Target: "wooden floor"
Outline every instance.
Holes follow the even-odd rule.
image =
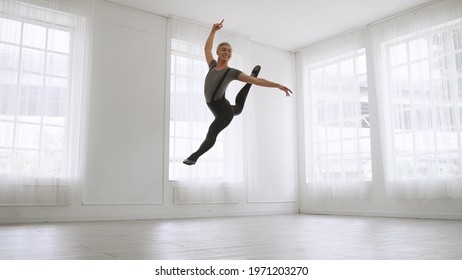
[[[212,259],[233,259],[237,260],[258,259],[340,260],[349,259],[361,260],[378,259],[404,259],[435,260],[462,259],[462,221],[334,216],[304,215],[276,215],[272,216],[161,220],[32,224],[20,225],[0,225],[0,259],[5,260],[19,259],[23,260],[42,259],[46,260],[67,259],[76,260],[101,259],[108,260],[121,259],[125,260]]]

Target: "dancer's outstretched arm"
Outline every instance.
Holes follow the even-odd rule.
[[[220,23],[216,23],[214,24],[210,33],[206,41],[204,49],[207,65],[210,65],[210,62],[214,59],[213,54],[212,52],[214,39],[216,31],[220,30],[223,26],[223,21],[224,21],[223,19]]]
[[[238,76],[238,80],[243,82],[265,87],[277,88],[285,92],[288,97],[293,93],[290,89],[283,85],[270,81],[261,78],[250,76],[244,73],[242,73]]]

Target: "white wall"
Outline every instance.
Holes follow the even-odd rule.
[[[128,12],[114,6],[103,5],[96,3],[95,10],[95,19],[93,31],[92,74],[92,84],[90,102],[87,175],[83,200],[83,204],[162,204],[162,189],[159,183],[163,181],[163,146],[164,140],[161,132],[164,128],[165,81],[166,27],[165,19],[139,12]]]
[[[15,207],[1,207],[0,223],[23,222],[169,218],[291,213],[299,211],[295,144],[296,136],[295,99],[285,100],[277,90],[252,89],[258,117],[256,134],[259,139],[258,151],[261,161],[257,173],[261,184],[251,189],[243,189],[236,203],[180,205],[173,204],[174,189],[166,177],[168,164],[165,160],[165,122],[167,113],[165,109],[167,78],[166,72],[167,54],[167,19],[165,18],[96,0],[94,16],[92,79],[89,109],[88,132],[87,174],[83,184],[73,189],[69,206]],[[293,54],[250,43],[249,65],[262,64],[262,76],[286,84],[290,87],[294,86],[293,72]]]
[[[294,95],[286,97],[284,92],[273,88],[253,87],[249,99],[249,106],[251,110],[255,110],[256,124],[256,132],[255,132],[257,148],[255,161],[258,161],[259,170],[257,170],[258,184],[248,190],[248,200],[254,202],[295,201],[298,197],[298,186],[295,190],[292,186],[297,185],[297,158],[293,156],[297,154],[296,129],[297,120],[296,115],[297,93],[295,89],[295,72],[293,56],[283,51],[254,43],[250,48],[249,55],[251,59],[248,69],[252,69],[257,64],[261,66],[259,77],[286,85],[294,91]]]

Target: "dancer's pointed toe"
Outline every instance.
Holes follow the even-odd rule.
[[[185,159],[183,162],[184,164],[189,165],[193,165],[197,162],[195,161],[194,161],[188,158],[189,159]]]

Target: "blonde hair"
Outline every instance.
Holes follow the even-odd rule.
[[[216,49],[217,54],[219,50],[222,46],[226,45],[232,48],[230,43],[226,42],[222,42],[220,43],[219,43]]]

